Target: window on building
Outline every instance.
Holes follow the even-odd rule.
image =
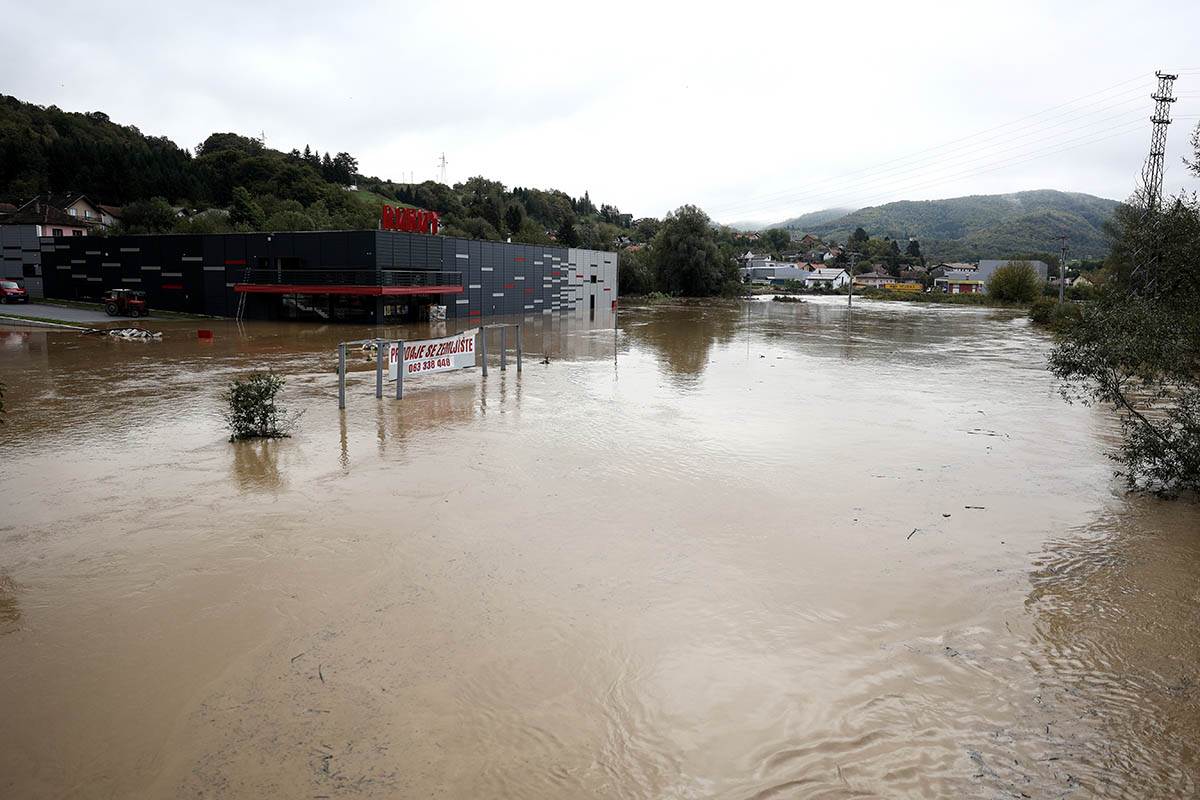
[[[85,218],[90,219],[92,218],[92,214],[90,210],[85,210]]]
[[[74,207],[67,209],[69,215],[73,217],[77,216],[77,211]]]
[[[71,232],[73,236],[82,236],[84,232],[80,229],[75,229]]]
[[[62,228],[54,228],[52,231],[52,235],[55,237],[61,237],[65,234]]]
[[[597,276],[595,275],[591,275],[590,278],[590,282],[594,284],[597,283]]]

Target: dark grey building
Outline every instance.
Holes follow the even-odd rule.
[[[480,318],[496,315],[562,314],[617,305],[617,253],[551,246],[493,242],[379,230],[186,235],[180,234],[103,237],[44,237],[39,241],[45,296],[69,299],[96,299],[114,287],[145,291],[150,308],[223,316],[268,319],[308,319],[374,322],[413,321],[427,317],[431,306],[445,306],[447,318]]]
[[[21,284],[27,291],[31,297],[43,297],[43,289],[40,265],[40,245],[38,226],[31,224],[0,224],[0,279],[12,279]]]

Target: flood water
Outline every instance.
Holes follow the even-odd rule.
[[[1117,431],[1105,411],[1063,404],[1043,366],[1049,340],[1011,312],[858,302],[852,314],[833,299],[794,305],[754,302],[739,308],[634,307],[606,320],[528,326],[523,373],[473,370],[408,380],[405,400],[375,399],[371,363],[357,353],[345,413],[336,410],[335,342],[374,333],[362,328],[151,320],[163,342],[122,342],[58,331],[0,331],[0,373],[9,415],[0,430],[0,796],[8,798],[208,797],[373,798],[1178,798],[1196,795],[1200,781],[1200,513],[1194,505],[1124,494],[1105,455]],[[286,403],[302,415],[292,439],[229,444],[221,425],[219,392],[232,376],[268,367],[287,378]]]

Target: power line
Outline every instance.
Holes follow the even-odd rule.
[[[945,163],[947,155],[954,150],[964,150],[963,146],[948,152],[923,158],[909,165],[903,165],[873,173],[870,177],[848,182],[844,179],[852,176],[857,173],[833,177],[810,184],[809,189],[834,180],[841,180],[837,189],[851,188],[864,183],[873,183],[889,175],[900,175],[924,169],[931,162]],[[714,213],[726,213],[743,209],[763,208],[769,202],[774,205],[800,198],[808,199],[812,195],[812,191],[780,193],[760,201],[750,200],[729,204],[714,209]],[[1009,137],[1006,141],[1015,141],[1063,127],[1079,120],[1116,108],[1140,101],[1141,97],[1128,99],[1116,104],[1084,113],[1061,121],[1047,127],[1016,136]],[[1082,127],[1089,127],[1118,119],[1133,114],[1142,112],[1134,109],[1129,110],[1090,122]],[[1044,137],[1026,142],[1022,146],[1033,144],[1054,137]],[[834,189],[819,194],[828,194],[835,193]],[[998,152],[1004,152],[1016,149],[1011,147]],[[956,155],[953,160],[961,157]]]
[[[829,177],[813,182],[808,189],[838,180],[841,186],[853,185],[845,180],[866,173],[871,173],[870,181],[887,174],[910,172],[930,162],[944,159],[946,155],[995,140],[1002,137],[994,136],[979,141],[950,148],[949,150],[913,160],[915,155],[894,159],[894,162],[912,161],[908,164],[899,163],[889,169],[868,168]],[[1015,130],[1036,129],[1014,137],[1010,131],[1004,134],[1010,142],[1057,128],[1111,109],[1129,105],[1140,100],[1142,89],[1136,89],[1138,97],[1130,97],[1112,105],[1080,113],[1081,109],[1074,109],[1068,113],[1073,115],[1037,130],[1043,124],[1027,125]],[[791,200],[794,196],[804,196],[804,193],[796,193],[793,189],[755,197],[714,208],[714,213],[723,213],[741,208],[762,207],[766,202],[779,203]]]
[[[1027,120],[1031,120],[1077,104],[1084,100],[1106,94],[1114,89],[1139,81],[1144,81],[1147,75],[1139,75],[1032,114],[1026,115],[1006,123],[985,129],[920,150],[910,154],[837,176],[824,179],[818,183],[844,179],[868,172],[874,172],[893,163],[908,161],[928,153],[941,150],[952,145],[964,143],[984,135],[1000,131]],[[1112,96],[1086,104],[1083,108],[1142,91],[1141,86],[1121,91]],[[761,195],[748,201],[752,202],[762,199],[787,196],[789,191]],[[1053,116],[1049,119],[1080,112],[1081,108],[1073,108]],[[1027,125],[1016,130],[1022,130],[1031,126]],[[741,204],[733,204],[733,208]],[[718,207],[717,211],[724,210]]]
[[[766,204],[741,204],[730,208],[740,213],[774,207],[784,202],[812,202],[831,197],[845,196],[866,190],[873,191],[882,186],[901,186],[911,173],[928,174],[929,164],[923,163],[889,175],[883,174],[869,178],[844,183],[830,190],[797,194]],[[948,160],[940,159],[934,173],[988,160],[1002,153],[1020,151],[1043,142],[1058,139],[1062,134],[1053,134],[1019,144],[1015,146],[992,151],[985,155],[966,158],[959,156]],[[1140,122],[1141,111],[1131,110],[1106,118],[1097,120],[1074,129],[1081,130],[1103,124],[1117,123],[1110,130]],[[1064,142],[1076,141],[1077,137]],[[1020,152],[1012,158],[1020,157]],[[1138,119],[1129,118],[1136,115]]]
[[[905,188],[912,189],[921,188],[989,173],[1001,169],[1036,160],[1089,145],[1139,132],[1140,128],[1124,126],[1122,130],[1068,146],[1049,150],[1027,157],[1007,159],[985,168],[970,170],[954,175],[942,177],[929,182],[911,185]],[[894,194],[894,190],[866,199],[865,207]]]

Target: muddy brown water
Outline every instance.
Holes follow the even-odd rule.
[[[1200,747],[1200,512],[1192,505],[1124,494],[1105,456],[1116,430],[1104,411],[1063,404],[1043,366],[1048,340],[1012,314],[958,307],[817,303],[751,303],[739,309],[633,308],[613,319],[527,327],[525,370],[428,376],[408,382],[404,401],[375,400],[369,362],[356,354],[346,413],[336,411],[333,345],[368,329],[263,324],[156,322],[162,343],[116,342],[57,331],[0,331],[0,367],[9,413],[0,431],[0,796],[16,798],[177,797],[851,798],[1183,797],[1197,794]],[[267,366],[288,377],[287,402],[303,415],[292,439],[232,444],[224,440],[217,395],[231,376]]]

